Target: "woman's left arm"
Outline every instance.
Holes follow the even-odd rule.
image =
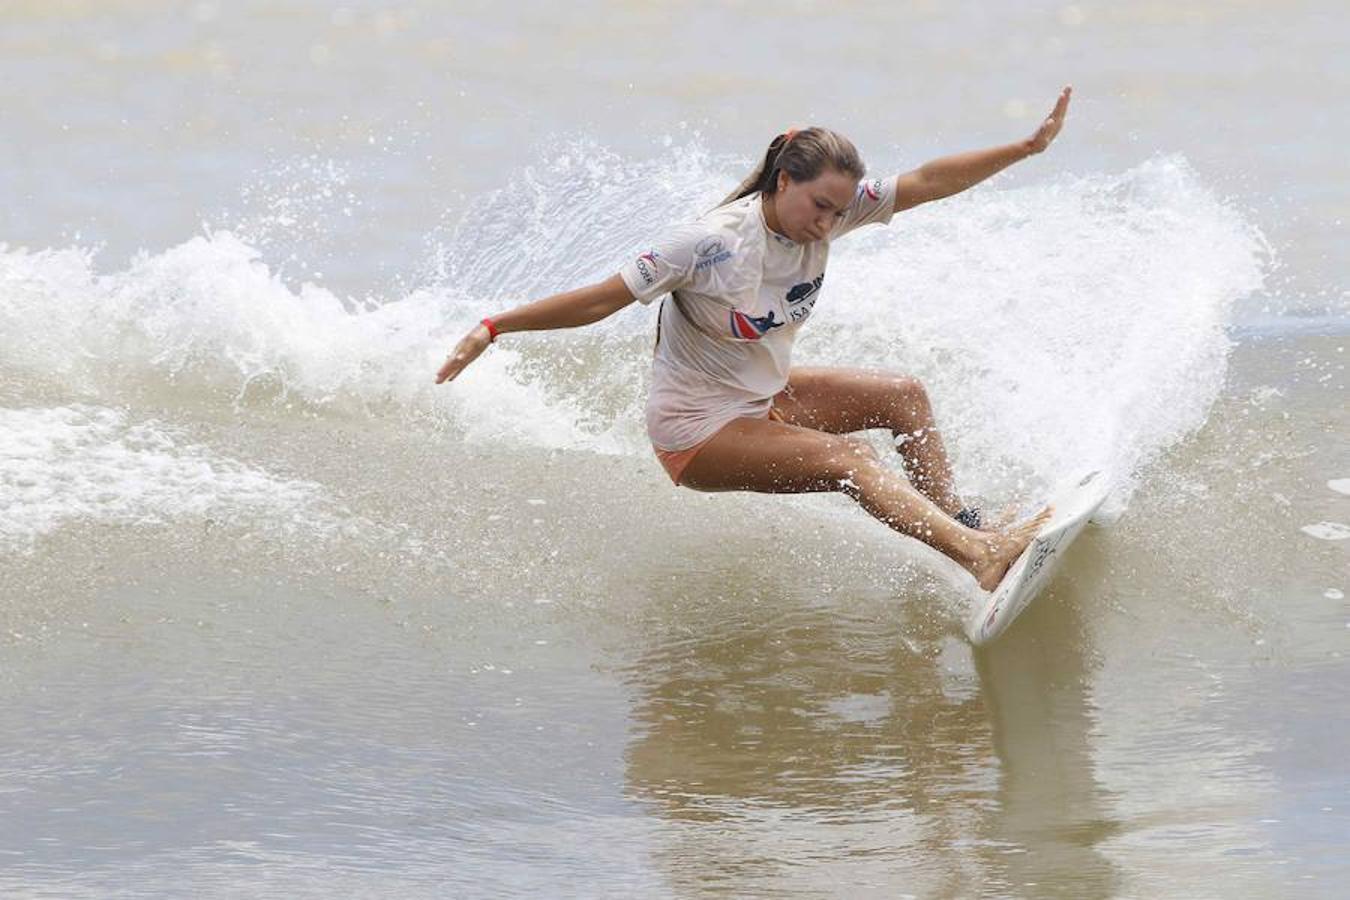
[[[988,178],[1012,164],[1046,149],[1062,128],[1072,91],[1071,87],[1065,87],[1050,114],[1030,138],[1007,145],[944,157],[931,161],[912,171],[898,176],[894,208],[896,212],[958,193]]]

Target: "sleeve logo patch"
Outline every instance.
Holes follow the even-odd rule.
[[[636,258],[636,268],[646,286],[654,285],[658,278],[658,260],[660,256],[654,249]]]

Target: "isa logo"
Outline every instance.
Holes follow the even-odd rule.
[[[732,336],[744,340],[758,340],[773,328],[780,327],[785,323],[776,321],[774,312],[770,311],[767,316],[759,317],[752,317],[734,309],[730,314],[730,327]]]

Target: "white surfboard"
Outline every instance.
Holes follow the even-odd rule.
[[[1069,546],[1082,530],[1109,493],[1111,481],[1104,470],[1093,470],[1078,475],[1060,484],[1048,500],[1054,511],[1051,518],[1010,568],[997,588],[976,602],[966,623],[966,632],[972,643],[978,646],[993,640],[1004,631],[1048,583],[1054,569]]]

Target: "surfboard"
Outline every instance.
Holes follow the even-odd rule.
[[[1087,524],[1109,493],[1111,480],[1103,469],[1081,473],[1060,483],[1052,493],[1049,502],[1054,511],[1051,518],[1014,563],[995,590],[981,596],[974,604],[966,623],[966,633],[973,644],[979,646],[994,640],[1016,619],[1048,583],[1054,570],[1071,544]]]

